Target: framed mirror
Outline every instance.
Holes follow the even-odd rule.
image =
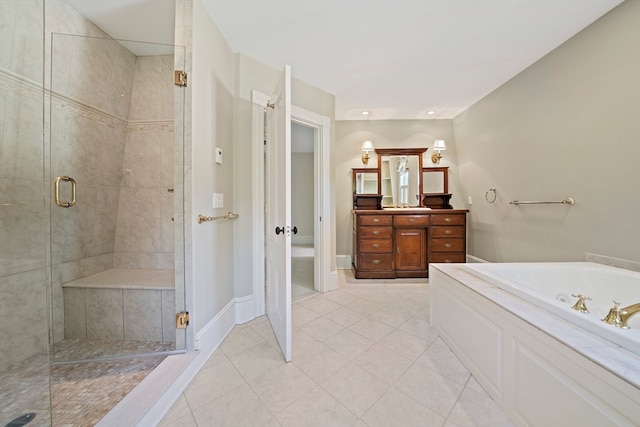
[[[353,176],[352,183],[353,187],[352,190],[353,194],[378,194],[378,169],[370,168],[353,168],[352,171]]]
[[[423,154],[428,148],[408,148],[404,149],[375,149],[378,156],[378,193],[382,195],[382,207],[413,207],[421,205],[420,198],[422,193],[423,167],[422,168]]]
[[[448,194],[448,167],[430,167],[422,169],[423,178],[423,193],[432,194]]]

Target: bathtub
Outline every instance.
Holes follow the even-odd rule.
[[[559,262],[555,263],[493,263],[465,264],[462,269],[528,302],[635,353],[640,355],[640,313],[628,319],[629,329],[623,330],[601,321],[608,313],[613,304],[613,300],[620,302],[622,307],[640,302],[640,273],[595,263],[581,262]],[[572,294],[581,294],[592,298],[585,303],[591,313],[582,313],[571,308],[577,300]]]
[[[637,301],[640,288],[640,274],[590,263],[529,263],[525,264],[429,264],[430,305],[430,325],[516,426],[637,426],[640,409],[640,354],[635,320],[629,330],[620,330],[599,320],[607,314],[611,299],[618,297],[625,306]],[[585,315],[570,308],[575,300],[570,293],[584,293],[593,299],[586,303],[592,313]],[[632,286],[629,294],[617,287]]]

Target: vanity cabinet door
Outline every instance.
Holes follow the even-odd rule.
[[[396,261],[395,265],[397,273],[404,272],[412,272],[425,271],[427,267],[426,234],[426,228],[397,228],[395,234],[396,251],[395,256]]]

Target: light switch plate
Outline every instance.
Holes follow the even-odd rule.
[[[216,163],[219,164],[223,164],[223,152],[221,148],[217,147],[216,148]]]
[[[213,193],[213,202],[212,207],[215,208],[222,208],[224,207],[223,198],[223,193]]]

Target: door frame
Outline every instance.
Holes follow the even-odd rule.
[[[331,272],[331,227],[332,223],[330,190],[331,176],[330,164],[331,156],[331,125],[329,117],[292,105],[291,116],[292,121],[314,129],[314,205],[314,253],[315,261],[319,267],[314,275],[314,289],[323,293],[337,288],[337,272]],[[252,222],[254,233],[253,238],[256,243],[253,247],[253,292],[256,317],[265,313],[265,297],[264,293],[265,279],[265,238],[264,215],[265,208],[264,189],[264,153],[264,110],[269,100],[268,96],[258,91],[252,90],[252,103]]]

